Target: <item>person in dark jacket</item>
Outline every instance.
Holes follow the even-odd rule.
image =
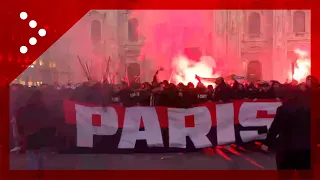
[[[151,92],[152,94],[151,88],[151,84],[150,84],[146,82],[142,84],[139,91],[140,91],[140,95],[139,104],[142,106],[150,106]]]
[[[306,77],[306,84],[307,88],[315,88],[319,87],[319,80],[315,77],[310,75]]]
[[[112,89],[110,93],[109,100],[110,104],[116,105],[120,105],[121,103],[120,99],[121,95],[120,91],[121,91],[120,87],[121,89],[120,85],[115,85],[111,87]]]
[[[177,94],[178,92],[178,103],[177,107],[180,108],[190,108],[193,106],[192,102],[193,104],[194,94],[192,90],[194,89],[191,89],[186,86],[180,86],[178,89]]]
[[[171,83],[164,89],[163,94],[164,95],[163,98],[166,102],[165,103],[164,102],[165,106],[172,107],[177,107],[179,105],[179,101],[178,90],[176,86],[173,84]]]
[[[270,83],[271,88],[270,88],[274,97],[277,97],[275,98],[279,100],[284,98],[280,95],[281,93],[280,92],[282,88],[282,84],[279,82],[274,80],[273,79]]]
[[[208,101],[212,101],[210,102],[214,101],[214,90],[213,85],[208,85],[207,90],[208,88]]]
[[[42,93],[38,90],[33,93],[33,94],[28,101],[26,105],[18,110],[16,119],[19,133],[21,136],[26,137],[26,145],[28,161],[28,168],[31,170],[38,170],[43,169],[44,157],[43,152],[43,148],[50,147],[54,139],[55,133],[55,122],[50,119],[50,112],[42,100]]]
[[[253,82],[250,82],[246,87],[247,97],[250,99],[256,99],[257,97],[258,92],[259,90],[255,85]]]
[[[123,106],[128,107],[136,106],[138,102],[137,100],[137,96],[141,95],[140,94],[130,87],[129,87],[122,89],[120,92],[120,100]]]
[[[277,98],[275,96],[275,92],[274,92],[272,88],[271,90],[269,83],[266,82],[262,82],[258,84],[259,88],[259,90],[256,95],[256,98],[259,99],[273,99]]]
[[[89,86],[87,90],[88,90],[86,94],[86,103],[92,104],[100,106],[102,106],[103,102],[103,97],[101,91],[101,87],[102,87],[100,83],[94,82],[89,82]]]
[[[176,103],[175,97],[177,92],[175,88],[168,84],[167,86],[166,83],[160,83],[162,90],[157,92],[156,97],[157,95],[157,105],[162,106],[169,106],[171,107],[175,105],[172,105]]]
[[[232,87],[232,99],[236,100],[240,100],[246,98],[246,92],[244,88],[243,84],[239,83],[238,81],[234,81],[234,83]]]
[[[301,96],[301,91],[296,87],[291,87],[290,92],[286,91],[283,96],[285,97],[284,101],[282,106],[278,107],[276,115],[267,135],[267,137],[263,147],[263,149],[272,148],[276,149],[276,161],[278,170],[310,170],[311,166],[310,127],[311,118],[310,105],[310,101]],[[292,174],[286,174],[280,173],[280,178],[291,178],[287,176]]]
[[[215,101],[226,102],[231,100],[232,98],[232,91],[231,87],[227,85],[222,77],[218,77],[220,78],[217,78],[216,83],[217,86],[216,86],[214,94],[215,94]]]
[[[201,104],[206,103],[204,102],[208,102],[210,95],[208,91],[208,90],[203,83],[199,82],[197,85],[196,90],[195,88],[195,93],[196,93],[194,105]]]

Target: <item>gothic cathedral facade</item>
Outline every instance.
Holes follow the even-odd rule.
[[[208,17],[212,20],[211,30],[207,30],[210,47],[206,47],[208,52],[215,59],[219,61],[223,61],[226,67],[226,74],[233,73],[244,76],[250,79],[262,80],[270,80],[275,79],[283,82],[290,77],[292,63],[297,58],[293,51],[297,48],[302,47],[310,48],[311,43],[311,29],[310,10],[207,10]],[[150,67],[150,62],[139,60],[141,48],[144,44],[144,38],[138,34],[139,22],[142,19],[132,18],[129,10],[93,10],[88,13],[73,27],[54,45],[45,54],[50,54],[50,59],[62,59],[67,56],[71,64],[69,71],[77,71],[72,68],[80,68],[78,64],[77,55],[84,57],[88,54],[97,54],[102,56],[112,58],[110,71],[117,71],[120,76],[127,74],[130,80],[140,77],[140,81],[151,81],[154,73],[156,69]],[[74,76],[73,82],[81,81],[82,80]],[[65,60],[61,63],[57,62],[57,68],[66,66],[61,66],[58,64],[64,64]],[[60,57],[52,57],[58,55],[59,53]]]

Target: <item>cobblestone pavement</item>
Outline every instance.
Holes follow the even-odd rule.
[[[262,169],[269,170],[273,170],[276,168],[274,154],[267,154],[260,152],[242,153],[239,155],[232,153],[217,153],[192,152],[188,153],[145,154],[46,154],[45,169],[56,170],[258,170]],[[22,154],[11,154],[10,161],[10,166],[11,170],[23,170],[26,166],[26,155]]]

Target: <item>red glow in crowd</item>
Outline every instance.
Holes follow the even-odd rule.
[[[300,49],[296,49],[295,52],[298,57],[298,58],[296,61],[296,67],[294,67],[294,70],[293,79],[297,80],[299,83],[305,80],[306,77],[311,74],[310,69],[311,71],[311,63],[310,54],[308,51]]]

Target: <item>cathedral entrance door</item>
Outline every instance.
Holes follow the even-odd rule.
[[[254,82],[258,80],[262,80],[262,65],[260,61],[256,60],[252,61],[250,61],[247,66],[247,77],[248,81]]]

